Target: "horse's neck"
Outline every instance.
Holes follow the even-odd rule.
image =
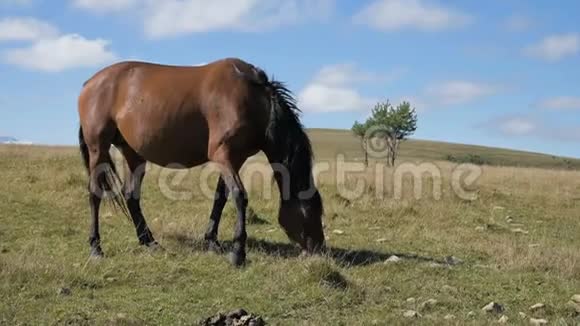
[[[290,160],[277,149],[269,151],[266,154],[273,170],[275,179],[281,194],[284,194],[283,199],[293,199],[297,198],[300,192],[312,188],[313,184],[312,168],[311,161],[311,156],[298,150],[291,154],[293,156]],[[303,155],[306,157],[301,157]]]
[[[285,201],[291,199],[295,195],[292,190],[292,174],[287,166],[280,162],[271,161],[270,163],[272,167],[274,180],[275,180],[279,190],[281,200]]]
[[[278,186],[282,200],[287,200],[298,199],[301,192],[311,189],[314,185],[313,177],[311,171],[312,170],[302,169],[286,165],[282,163],[271,163],[274,173],[274,178]]]

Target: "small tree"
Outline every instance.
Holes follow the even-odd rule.
[[[371,117],[365,122],[366,130],[366,134],[371,127],[376,131],[365,137],[378,137],[384,140],[386,144],[386,151],[387,161],[390,166],[394,166],[398,154],[400,143],[405,140],[416,131],[417,125],[417,116],[414,108],[411,108],[410,102],[403,102],[395,108],[388,102],[381,102],[376,104],[371,113]]]
[[[357,121],[355,121],[351,129],[355,136],[359,137],[360,138],[363,149],[364,155],[364,162],[365,166],[368,166],[368,154],[367,147],[368,145],[366,135],[367,129],[368,131],[367,123],[360,123]]]

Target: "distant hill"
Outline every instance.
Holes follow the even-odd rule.
[[[511,149],[423,140],[411,139],[401,144],[400,154],[398,162],[411,161],[448,161],[458,163],[470,163],[497,166],[532,167],[554,169],[569,169],[580,170],[580,159]],[[315,158],[319,160],[336,158],[341,153],[346,160],[362,161],[363,153],[360,141],[349,130],[333,129],[321,129],[313,128],[307,130],[312,142]],[[77,155],[77,146],[35,146],[30,147],[33,152],[41,153],[45,150],[50,148],[57,151]],[[32,144],[29,142],[24,142],[13,137],[0,137],[0,144]]]
[[[17,139],[12,137],[4,136],[0,136],[0,143],[7,143],[15,141],[17,141]]]
[[[514,166],[547,168],[580,169],[580,159],[509,149],[472,145],[412,139],[401,144],[400,160],[418,160],[422,161],[435,160],[446,160],[454,162],[465,162],[498,166]],[[363,154],[360,140],[353,135],[349,130],[312,128],[307,131],[311,137],[316,157],[325,158],[342,154],[349,159],[363,159]]]
[[[7,136],[0,136],[0,144],[12,144],[31,145],[32,143],[33,142],[23,141],[19,140],[13,137]]]

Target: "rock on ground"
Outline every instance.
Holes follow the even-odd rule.
[[[262,318],[256,315],[250,314],[243,309],[238,309],[225,314],[223,313],[219,313],[216,315],[205,319],[200,322],[200,325],[205,326],[265,326],[266,324]]]
[[[72,293],[71,289],[66,287],[62,287],[57,290],[57,294],[63,296],[70,296]]]
[[[387,263],[393,263],[400,262],[402,259],[399,257],[395,255],[390,256],[385,262],[385,263],[389,264]]]
[[[438,303],[438,301],[434,299],[429,299],[421,304],[420,307],[421,310],[431,309],[437,305]]]
[[[521,228],[515,228],[511,230],[512,233],[525,234],[529,234],[529,232],[525,230],[524,230]]]
[[[548,321],[544,319],[539,319],[531,318],[530,321],[530,325],[538,326],[539,325],[547,325],[548,323]]]
[[[506,324],[508,322],[509,318],[505,315],[503,315],[498,321],[498,323],[502,324]]]
[[[490,302],[490,303],[482,308],[483,311],[488,312],[501,313],[504,311],[504,307],[500,304],[495,302]]]
[[[574,314],[580,315],[580,303],[575,302],[573,301],[569,301],[567,304],[568,307],[576,313]]]
[[[407,318],[419,318],[420,316],[418,312],[413,310],[409,310],[404,312],[403,316]]]
[[[429,267],[434,268],[444,268],[450,266],[448,265],[435,262],[433,262],[429,264]]]
[[[445,263],[449,265],[454,266],[459,265],[463,263],[463,260],[460,259],[454,256],[449,256],[445,257]]]
[[[529,308],[531,311],[535,311],[545,308],[545,304],[541,303],[538,303],[533,305]]]

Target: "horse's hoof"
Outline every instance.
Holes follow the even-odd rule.
[[[147,244],[146,245],[147,248],[152,251],[158,251],[162,252],[166,250],[156,241],[153,241]]]
[[[90,251],[90,256],[89,254],[90,259],[99,259],[104,258],[104,254],[101,248],[99,247],[92,247]]]
[[[212,252],[218,254],[222,254],[224,251],[223,247],[222,247],[218,241],[207,241],[206,243],[206,247],[207,251]]]
[[[236,267],[240,267],[246,264],[246,259],[245,254],[240,254],[232,253],[230,256],[230,261],[232,265]]]

